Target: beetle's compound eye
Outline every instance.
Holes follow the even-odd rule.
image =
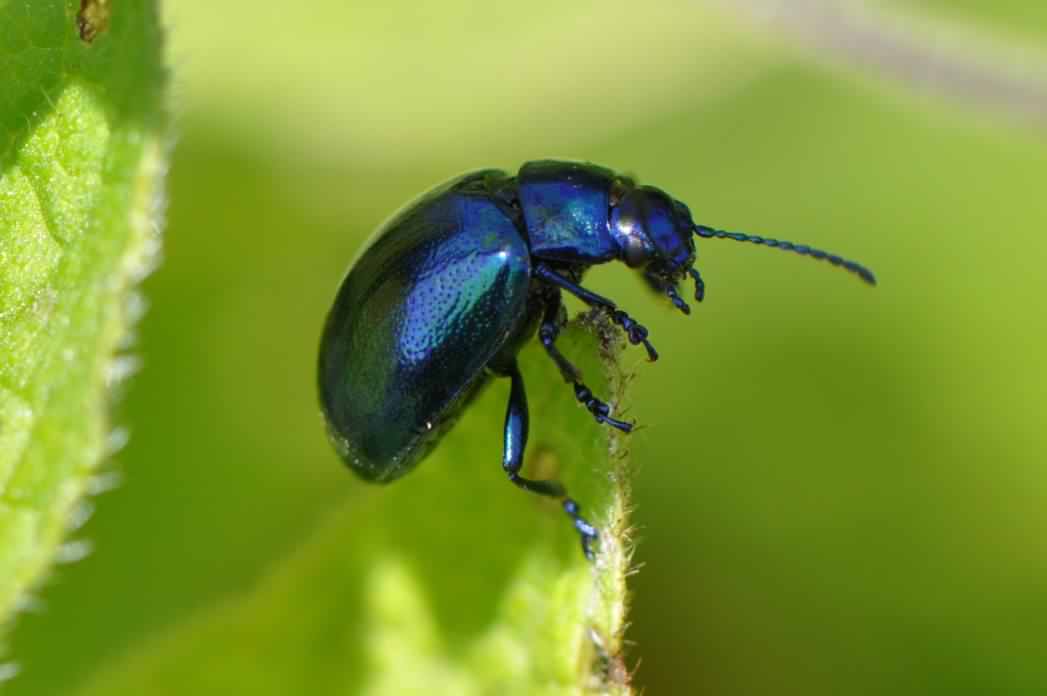
[[[649,255],[643,241],[639,235],[627,235],[622,237],[622,249],[623,259],[627,266],[631,268],[636,268],[645,264],[649,259]]]
[[[620,250],[622,260],[630,267],[635,268],[643,265],[651,259],[651,246],[644,228],[642,206],[642,194],[634,190],[624,196],[612,210],[611,217],[611,232],[615,239]]]

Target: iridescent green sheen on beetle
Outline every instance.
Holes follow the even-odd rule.
[[[328,317],[320,346],[318,372],[320,399],[331,442],[349,467],[366,481],[388,483],[407,473],[435,446],[485,380],[497,376],[512,380],[504,432],[503,467],[511,481],[528,491],[559,498],[581,537],[582,549],[591,560],[597,534],[559,483],[520,477],[528,432],[528,411],[523,382],[515,358],[522,345],[537,335],[576,395],[597,421],[629,433],[632,424],[613,418],[611,406],[595,397],[554,343],[566,317],[560,296],[564,291],[595,307],[603,308],[634,344],[643,344],[651,361],[658,357],[645,329],[612,301],[580,286],[585,271],[592,265],[618,261],[642,271],[647,283],[687,315],[691,309],[678,293],[681,281],[692,278],[697,302],[704,298],[704,283],[695,267],[695,237],[732,239],[776,247],[828,261],[874,284],[873,273],[858,264],[807,246],[696,225],[687,207],[655,187],[635,185],[634,181],[592,164],[558,161],[536,161],[525,164],[514,178],[496,169],[464,174],[422,195],[381,226],[347,272]]]

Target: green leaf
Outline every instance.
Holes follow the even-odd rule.
[[[76,557],[82,546],[62,544],[68,528],[82,517],[81,499],[91,488],[111,431],[107,418],[109,388],[130,366],[129,358],[120,356],[136,304],[133,286],[148,269],[156,248],[155,221],[163,162],[163,71],[157,9],[152,2],[122,2],[106,17],[107,2],[94,2],[90,43],[80,38],[77,2],[0,0],[0,225],[0,620],[22,605],[56,557]]]
[[[576,534],[557,502],[528,494],[509,484],[500,468],[501,429],[508,393],[507,380],[493,380],[419,469],[390,487],[359,483],[357,494],[246,594],[208,610],[147,643],[96,676],[82,694],[307,694],[503,694],[630,693],[622,651],[626,609],[625,583],[631,551],[627,518],[629,487],[624,439],[618,432],[595,423],[538,345],[524,350],[521,362],[533,418],[526,468],[531,477],[560,477],[602,533],[595,565],[583,558]],[[616,362],[621,340],[613,328],[591,315],[572,324],[557,343],[582,369],[590,386],[621,410],[627,380]]]

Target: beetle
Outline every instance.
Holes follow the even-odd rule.
[[[462,174],[418,197],[380,226],[346,273],[325,323],[318,358],[319,397],[330,441],[346,464],[366,482],[388,483],[406,474],[425,457],[450,428],[477,390],[492,377],[511,380],[505,423],[502,466],[510,481],[527,491],[559,499],[580,536],[583,552],[591,561],[598,534],[560,483],[520,476],[528,434],[528,405],[516,357],[522,346],[536,335],[579,401],[598,422],[628,433],[634,425],[612,416],[612,408],[585,385],[578,370],[556,347],[556,338],[566,320],[563,292],[605,311],[633,345],[642,345],[653,362],[658,356],[646,329],[613,301],[580,285],[584,274],[593,265],[619,261],[641,272],[647,283],[686,315],[691,311],[678,289],[688,277],[693,281],[695,301],[702,301],[706,286],[695,267],[695,238],[728,239],[773,247],[828,261],[875,285],[874,275],[862,265],[808,246],[695,224],[687,206],[656,187],[641,185],[606,168],[587,163],[545,160],[525,163],[515,177],[494,168]]]

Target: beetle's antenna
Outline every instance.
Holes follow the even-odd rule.
[[[697,236],[705,238],[729,239],[772,247],[827,261],[833,265],[841,267],[857,275],[863,280],[871,285],[876,285],[876,279],[872,272],[864,266],[836,255],[809,246],[752,235],[715,229],[702,225],[694,225],[694,232]]]

